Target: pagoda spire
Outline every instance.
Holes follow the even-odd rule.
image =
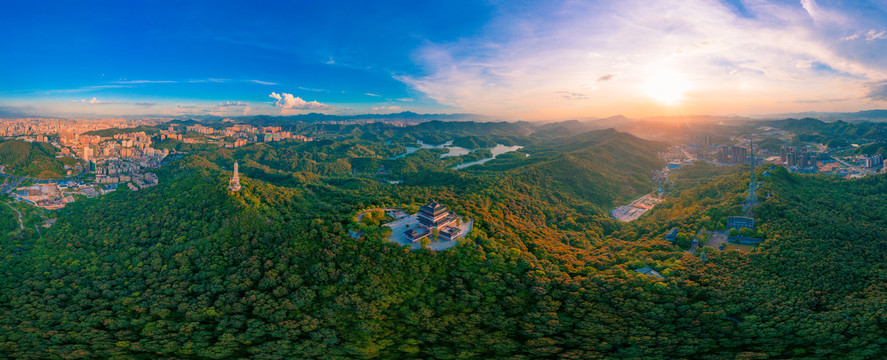
[[[233,169],[233,175],[230,180],[229,183],[229,189],[232,191],[239,191],[241,188],[241,184],[240,184],[238,163],[235,161]]]

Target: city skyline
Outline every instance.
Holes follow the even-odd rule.
[[[641,1],[545,2],[371,2],[275,4],[274,8],[259,4],[153,2],[149,4],[10,3],[1,29],[10,36],[0,60],[0,115],[45,116],[199,115],[287,115],[314,112],[338,114],[414,112],[427,113],[470,113],[515,120],[552,120],[589,117],[709,114],[714,115],[747,115],[811,111],[853,111],[887,107],[887,4],[882,2],[788,1],[662,1],[652,5]]]

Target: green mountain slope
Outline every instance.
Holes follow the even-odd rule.
[[[15,140],[0,142],[0,165],[6,166],[6,173],[21,176],[49,179],[62,178],[66,173],[63,167],[66,164],[74,164],[76,160],[69,158],[55,158],[58,150],[48,143],[30,142]]]
[[[706,168],[690,169],[674,188],[677,195],[635,224],[616,224],[605,215],[611,200],[634,196],[648,170],[662,165],[648,151],[660,145],[606,130],[533,145],[531,158],[497,160],[467,172],[428,165],[424,171],[405,172],[403,184],[395,186],[360,177],[322,173],[304,164],[334,164],[345,157],[376,154],[384,145],[357,141],[341,149],[336,143],[228,149],[191,155],[159,170],[161,185],[135,192],[123,191],[75,203],[24,254],[3,253],[0,265],[0,353],[13,358],[266,358],[648,358],[877,358],[885,356],[884,269],[884,207],[887,179],[882,176],[853,181],[792,175],[776,168],[762,178],[762,193],[772,193],[757,210],[767,241],[751,254],[709,252],[707,264],[660,239],[666,229],[677,224],[690,231],[734,212],[747,182],[744,173]],[[356,224],[355,212],[377,206],[416,207],[433,199],[476,221],[474,230],[460,245],[442,252],[410,251],[386,241],[387,228]],[[243,191],[228,192],[226,169],[234,159],[242,159]],[[661,281],[632,271],[649,265],[667,277]],[[352,229],[366,232],[359,240],[346,235]]]

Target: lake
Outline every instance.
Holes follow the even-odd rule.
[[[418,139],[417,143],[420,147],[406,147],[406,152],[393,157],[390,159],[400,159],[420,149],[430,149],[443,148],[448,149],[448,152],[441,155],[440,158],[443,158],[453,156],[461,156],[469,154],[472,151],[481,149],[469,149],[452,145],[453,141],[451,140],[439,145],[427,144]],[[487,148],[492,152],[492,157],[460,164],[452,167],[452,169],[460,169],[474,165],[482,164],[494,159],[499,155],[518,150],[523,148],[523,146],[506,146],[498,143],[494,148]]]
[[[460,156],[468,154],[472,150],[461,147],[456,146],[452,146],[452,140],[446,142],[442,144],[436,145],[427,144],[418,139],[417,143],[420,147],[406,147],[406,152],[393,157],[390,159],[399,159],[404,157],[420,149],[430,149],[445,148],[449,150],[448,152],[441,155],[441,158],[452,156]]]
[[[463,163],[452,167],[452,169],[456,169],[456,170],[475,165],[482,164],[489,161],[494,159],[498,156],[509,152],[516,151],[523,148],[523,146],[506,146],[501,144],[497,144],[496,146],[490,149],[493,156],[489,158],[485,158],[480,160]]]

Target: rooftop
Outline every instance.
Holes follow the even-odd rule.
[[[664,276],[663,276],[655,270],[648,266],[645,266],[645,267],[633,270],[640,273],[644,275],[651,276],[662,279],[664,279]]]
[[[423,206],[420,208],[420,212],[425,212],[429,213],[434,214],[448,210],[447,209],[447,207],[442,205],[435,201]]]

